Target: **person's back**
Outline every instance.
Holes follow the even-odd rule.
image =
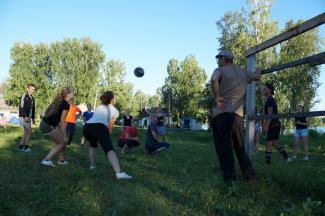
[[[252,75],[247,71],[233,64],[231,64],[219,68],[215,70],[214,74],[216,75],[220,76],[219,83],[219,95],[229,103],[221,111],[218,107],[214,107],[213,112],[213,117],[220,113],[224,113],[228,112],[231,113],[235,113],[240,116],[243,116],[243,104],[246,88],[247,83],[253,79]],[[213,78],[214,75],[212,75],[212,80]]]

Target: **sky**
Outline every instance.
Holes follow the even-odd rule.
[[[189,54],[194,55],[209,77],[217,66],[215,59],[219,46],[217,39],[219,33],[215,23],[228,11],[238,11],[246,5],[246,0],[206,0],[202,1],[194,0],[179,0],[175,1],[159,0],[140,0],[136,1],[126,0],[113,1],[109,0],[30,0],[26,1],[8,0],[0,0],[0,82],[8,78],[10,63],[10,50],[15,41],[28,42],[34,44],[42,42],[50,43],[68,38],[76,38],[89,37],[94,41],[101,43],[107,60],[116,59],[123,61],[126,66],[126,80],[133,83],[135,91],[140,90],[151,95],[155,94],[157,88],[163,86],[167,73],[166,69],[169,59],[174,58],[183,61]],[[271,9],[270,20],[279,22],[279,27],[282,29],[287,21],[291,19],[295,21],[302,19],[306,20],[325,12],[325,0],[275,0]],[[318,90],[318,97],[321,101],[313,110],[325,110],[325,64],[321,68],[321,75],[319,80],[322,84]],[[133,73],[134,68],[139,66],[143,67],[145,71],[144,77],[140,78],[135,77]],[[318,28],[323,39],[325,38],[325,24]]]

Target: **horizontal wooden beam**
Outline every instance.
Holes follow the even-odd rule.
[[[286,118],[303,117],[310,117],[321,116],[325,116],[325,111],[314,111],[312,112],[307,112],[289,113],[281,114],[263,115],[251,115],[246,118],[249,120],[258,120],[269,119],[282,118]]]
[[[285,69],[302,65],[306,64],[310,64],[311,66],[315,66],[320,64],[324,64],[325,62],[325,52],[324,52],[311,56],[301,59],[287,63],[274,66],[270,68],[264,69],[262,69],[261,73],[264,74],[270,73],[281,70]]]
[[[305,32],[316,27],[325,23],[325,12],[321,14],[299,25],[298,25],[291,29],[265,41],[249,49],[246,53],[246,57],[247,57],[254,54],[266,49],[277,44],[289,39]]]

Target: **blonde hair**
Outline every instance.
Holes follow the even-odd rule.
[[[54,99],[45,112],[45,117],[48,117],[56,113],[58,110],[62,101],[66,96],[74,91],[72,87],[66,87],[62,88],[60,93],[58,93]]]

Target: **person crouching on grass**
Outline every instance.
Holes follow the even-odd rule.
[[[119,138],[118,142],[118,146],[122,148],[121,153],[124,154],[126,153],[133,148],[138,147],[140,144],[138,140],[139,133],[137,129],[134,124],[133,122],[131,125],[131,126],[125,128],[122,132]]]
[[[266,164],[271,165],[272,149],[273,145],[287,162],[291,162],[292,159],[288,156],[287,152],[284,149],[279,143],[279,137],[281,128],[281,124],[278,117],[273,119],[266,119],[264,124],[263,127],[263,131],[266,135],[266,148],[264,153],[265,161]],[[266,100],[264,108],[265,114],[269,115],[274,114],[278,114],[278,108],[276,102],[273,97],[274,93],[274,88],[273,84],[269,83],[267,83],[263,86],[262,91],[262,93]]]
[[[119,111],[113,106],[115,100],[114,98],[114,94],[111,90],[103,93],[100,97],[102,104],[97,107],[92,117],[88,120],[84,126],[83,130],[83,134],[85,138],[89,141],[89,150],[90,162],[91,164],[90,169],[92,170],[96,169],[96,153],[97,143],[99,142],[108,158],[116,174],[116,179],[132,179],[132,177],[125,173],[121,171],[120,165],[116,154],[113,149],[111,138],[112,129],[119,115]]]
[[[66,129],[66,122],[65,120],[70,107],[68,102],[74,97],[74,91],[72,87],[66,87],[62,88],[61,92],[55,97],[53,101],[47,109],[44,116],[41,121],[40,126],[40,130],[43,135],[47,135],[55,144],[48,154],[41,162],[42,165],[54,167],[54,163],[52,162],[52,158],[56,155],[60,156],[59,157],[58,165],[66,165],[69,163],[65,159],[64,154],[64,150],[67,144],[68,140]]]

